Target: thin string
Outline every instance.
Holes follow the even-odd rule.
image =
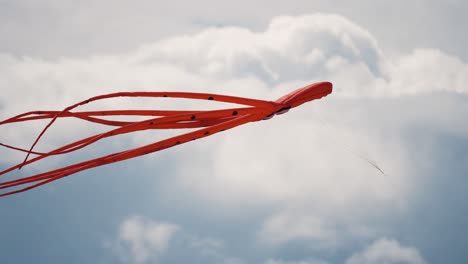
[[[335,145],[341,145],[346,150],[362,160],[369,164],[377,170],[384,176],[388,176],[389,175],[385,172],[383,170],[378,164],[367,155],[359,151],[348,143],[338,140],[338,138],[331,133],[327,133],[328,136],[331,137],[332,141]],[[317,113],[316,114],[317,118],[327,130],[332,131],[333,131],[332,127],[330,126],[328,122],[324,119]]]

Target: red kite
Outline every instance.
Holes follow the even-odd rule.
[[[304,87],[288,94],[275,101],[268,101],[216,94],[181,92],[120,92],[96,96],[70,106],[61,111],[34,111],[21,114],[0,122],[1,125],[32,120],[50,119],[50,121],[42,131],[28,150],[0,143],[1,146],[27,153],[26,157],[23,162],[4,170],[0,172],[0,177],[12,171],[50,156],[69,153],[85,147],[105,138],[138,131],[154,129],[167,129],[200,128],[200,129],[135,148],[119,152],[30,176],[14,180],[0,182],[0,188],[5,190],[0,196],[5,196],[26,191],[59,179],[84,170],[148,154],[215,134],[247,123],[269,119],[276,115],[285,113],[290,109],[310,101],[324,97],[332,92],[332,84],[328,82],[319,82]],[[209,100],[244,105],[244,107],[215,110],[203,110],[197,111],[183,110],[114,110],[71,112],[78,107],[95,101],[118,97],[164,97]],[[46,131],[58,118],[71,117],[114,127],[109,131],[91,136],[68,144],[48,152],[39,152],[32,150]],[[117,121],[103,118],[107,116],[140,116],[148,118],[142,121]],[[32,153],[35,157],[28,159]]]

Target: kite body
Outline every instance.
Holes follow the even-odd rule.
[[[21,114],[5,120],[0,121],[0,125],[43,119],[50,119],[50,121],[37,138],[29,150],[0,143],[0,146],[27,153],[23,162],[4,170],[0,172],[1,177],[14,170],[51,156],[69,153],[85,147],[105,138],[138,131],[154,129],[168,129],[199,128],[197,130],[139,147],[119,152],[38,174],[18,179],[0,182],[0,190],[4,191],[0,196],[5,196],[29,190],[81,171],[104,165],[129,159],[158,151],[205,137],[251,122],[270,119],[275,115],[282,114],[293,108],[310,101],[322,98],[332,92],[332,84],[328,82],[319,82],[307,86],[290,93],[274,101],[268,101],[224,95],[203,93],[173,92],[122,92],[97,96],[70,106],[61,111],[34,111]],[[172,110],[121,110],[87,111],[80,112],[72,110],[78,107],[95,101],[117,97],[162,97],[210,100],[243,105],[243,107],[215,110],[186,111]],[[111,130],[73,142],[48,152],[42,152],[34,151],[34,147],[45,132],[58,118],[76,118],[113,127]],[[143,116],[148,118],[142,121],[118,121],[105,119],[109,116]],[[29,159],[31,155],[35,156]]]

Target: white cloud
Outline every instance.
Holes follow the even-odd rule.
[[[437,91],[463,93],[468,92],[468,67],[466,63],[454,56],[448,55],[439,50],[429,49],[415,49],[412,54],[400,57],[396,60],[392,75],[395,76],[390,83],[389,91],[393,93],[410,94],[417,94]]]
[[[310,215],[302,216],[304,215],[299,216],[289,213],[284,213],[270,217],[265,223],[260,233],[260,239],[265,243],[275,245],[281,244],[288,241],[295,240],[311,240],[317,242],[317,244],[321,244],[328,247],[335,246],[337,233],[336,235],[334,228],[327,225],[322,219]]]
[[[374,236],[380,232],[378,226],[363,228],[370,220],[404,210],[408,197],[417,190],[415,174],[423,164],[416,162],[417,154],[425,155],[425,162],[431,163],[431,149],[418,150],[405,141],[404,134],[417,121],[424,121],[423,126],[442,128],[451,132],[468,129],[464,122],[456,122],[458,126],[447,126],[447,120],[461,121],[467,110],[462,101],[455,102],[451,96],[442,105],[435,92],[445,92],[451,95],[468,92],[468,64],[455,57],[433,49],[417,49],[412,53],[393,58],[385,57],[375,39],[368,31],[339,15],[316,14],[296,17],[283,16],[274,18],[264,32],[238,27],[210,28],[197,33],[161,40],[122,55],[97,56],[81,59],[63,58],[52,61],[26,57],[0,56],[0,77],[2,118],[33,109],[57,109],[91,96],[118,90],[169,90],[204,91],[274,99],[302,85],[319,80],[331,80],[335,85],[334,93],[323,100],[305,105],[271,121],[253,124],[179,148],[174,180],[167,179],[160,190],[172,196],[179,191],[191,198],[186,205],[191,206],[198,201],[200,205],[241,217],[236,209],[257,211],[259,207],[268,212],[259,231],[260,239],[278,245],[294,240],[309,240],[327,244],[339,243],[336,233],[344,231],[353,236]],[[163,252],[177,227],[132,218],[122,225],[120,239],[128,244],[135,259],[144,262],[152,252]],[[37,130],[20,128],[2,131],[2,142],[19,144],[36,135]],[[159,108],[159,103],[128,100],[112,100],[99,105],[108,108]],[[43,142],[60,144],[59,137],[82,133],[86,129],[76,126],[58,126],[57,133]],[[373,158],[390,176],[383,176],[370,165],[345,149],[350,145],[351,150]],[[408,101],[408,95],[428,96]],[[429,108],[424,105],[431,101],[434,106]],[[322,117],[329,125],[324,125],[318,116]],[[142,138],[131,138],[138,144]],[[11,157],[2,154],[2,160]]]
[[[329,263],[323,260],[311,259],[295,261],[286,261],[278,259],[270,259],[266,261],[265,264],[325,264]]]
[[[426,263],[418,251],[418,250],[412,247],[406,247],[401,245],[398,241],[390,239],[383,238],[374,242],[361,252],[355,254],[346,260],[346,264],[379,264],[383,263],[390,264],[394,263],[395,264],[399,263],[412,264],[422,264]]]
[[[383,74],[382,55],[375,41],[369,33],[341,16],[324,14],[316,14],[307,16],[293,17],[283,16],[274,18],[264,32],[254,32],[244,28],[233,27],[208,29],[198,34],[173,38],[142,48],[134,58],[135,61],[148,63],[157,62],[162,62],[181,67],[191,72],[216,78],[240,78],[251,76],[271,84],[277,84],[287,81],[291,81],[319,79],[328,72],[328,68],[323,66],[330,60],[364,64],[367,70],[379,76]],[[335,70],[333,66],[329,66],[331,70]]]
[[[220,250],[224,249],[225,245],[224,241],[218,239],[208,238],[192,238],[189,243],[189,247],[196,249],[200,252],[201,255],[211,256],[218,257],[223,255],[220,252]]]
[[[142,218],[142,217],[135,216],[124,220],[120,226],[118,238],[121,254],[133,263],[143,263],[150,259],[156,259],[160,256],[165,253],[168,248],[171,239],[179,228],[177,225],[166,223],[162,223]]]
[[[195,249],[200,256],[204,258],[206,263],[210,259],[212,263],[233,264],[241,264],[245,263],[243,259],[235,257],[229,255],[229,245],[223,240],[212,238],[206,237],[200,238],[202,237],[191,237],[187,242],[189,249]]]
[[[394,1],[390,2],[365,0],[356,3],[345,1],[341,2],[321,0],[287,2],[262,0],[249,8],[245,8],[251,2],[243,0],[228,3],[210,0],[202,0],[192,4],[185,1],[171,1],[163,4],[159,1],[141,0],[138,5],[125,1],[112,1],[108,0],[96,1],[83,0],[78,2],[69,0],[45,0],[38,2],[26,0],[2,1],[0,11],[0,33],[8,37],[7,41],[0,42],[0,50],[11,51],[17,54],[37,54],[41,56],[59,56],[108,53],[126,51],[131,47],[171,35],[185,34],[207,26],[243,25],[256,30],[262,30],[272,17],[282,14],[299,14],[324,10],[328,12],[340,14],[361,25],[376,35],[386,48],[395,51],[406,51],[419,46],[440,48],[467,57],[464,45],[467,39],[461,26],[468,23],[463,11],[468,7],[463,1],[445,2],[438,0],[424,1],[424,12],[420,9],[422,1]],[[432,30],[420,30],[423,26]],[[42,19],[34,19],[38,15]]]

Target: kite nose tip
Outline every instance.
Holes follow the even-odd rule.
[[[331,93],[333,89],[333,84],[331,82],[327,81],[322,81],[324,82],[319,82],[314,84],[318,87],[321,87],[323,90],[328,91]]]
[[[333,88],[332,82],[324,81],[323,82],[319,82],[311,84],[299,89],[284,96],[275,101],[276,102],[290,108],[296,107],[310,101],[314,100],[319,99],[331,93]]]
[[[324,82],[320,82],[314,83],[303,88],[299,90],[299,92],[293,96],[292,96],[291,100],[292,102],[292,106],[295,107],[300,105],[306,102],[321,98],[331,93],[333,89],[333,85],[331,82],[327,81],[322,81]]]

